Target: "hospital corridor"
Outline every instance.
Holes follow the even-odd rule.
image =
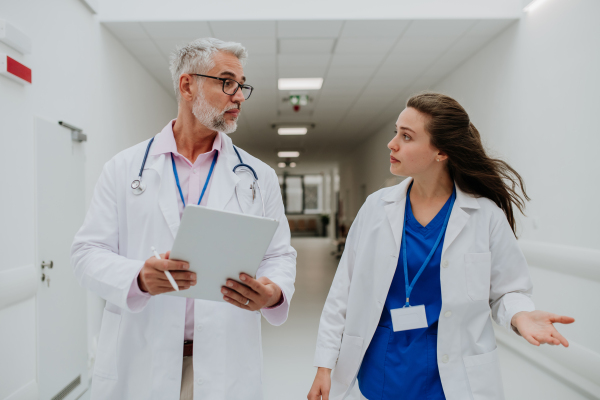
[[[600,170],[598,166],[600,90],[600,0],[307,0],[300,2],[268,0],[217,2],[182,0],[0,0],[0,254],[0,400],[600,400],[600,229]]]

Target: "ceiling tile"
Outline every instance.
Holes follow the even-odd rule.
[[[139,62],[145,67],[154,71],[159,71],[166,74],[170,76],[169,68],[169,64],[162,55],[157,56],[140,56],[136,57]]]
[[[329,63],[331,56],[324,54],[307,54],[303,55],[291,54],[279,54],[278,57],[278,63],[279,67],[327,67]]]
[[[313,78],[325,77],[326,67],[322,66],[323,67],[305,67],[301,68],[295,67],[280,67],[278,75],[279,78]]]
[[[136,57],[141,56],[149,56],[162,57],[161,53],[155,44],[149,39],[136,39],[134,40],[124,40],[123,43],[126,48]]]
[[[142,22],[141,24],[150,36],[154,39],[161,39],[196,38],[210,37],[213,36],[210,30],[207,22],[201,21],[154,21],[150,22]]]
[[[277,70],[273,67],[264,67],[262,68],[244,69],[244,74],[249,84],[254,85],[250,82],[267,82],[267,81],[272,83],[274,87],[276,86]]]
[[[367,84],[364,90],[361,94],[361,98],[366,98],[373,99],[379,97],[386,97],[392,96],[399,93],[403,90],[410,85],[410,83],[415,79],[404,81],[400,79],[393,79],[385,78],[387,79],[374,78]]]
[[[335,54],[355,54],[360,55],[374,53],[383,53],[388,52],[396,41],[396,37],[387,37],[369,38],[359,37],[361,38],[353,37],[349,37],[347,38],[340,38],[337,43],[335,50]]]
[[[246,49],[250,57],[256,55],[272,54],[276,54],[277,50],[277,43],[275,37],[271,38],[252,38],[241,40],[240,42]]]
[[[410,22],[406,20],[392,20],[364,21],[357,20],[359,21],[346,21],[341,33],[340,38],[357,37],[361,38],[368,37],[386,37],[395,39],[406,29]]]
[[[103,22],[102,24],[118,38],[122,41],[126,40],[137,39],[144,39],[149,38],[145,31],[142,27],[138,22]]]
[[[262,54],[258,55],[249,55],[249,56],[246,62],[245,69],[254,68],[271,67],[275,68],[277,64],[277,59],[275,54],[271,55]]]
[[[369,75],[360,75],[350,78],[342,76],[338,76],[334,75],[335,76],[328,76],[324,81],[323,86],[329,88],[344,86],[357,86],[362,88],[370,79],[372,77]]]
[[[154,40],[154,42],[160,51],[162,55],[168,59],[177,49],[177,48],[185,45],[193,41],[189,39],[180,38],[182,39],[158,39]]]
[[[333,54],[331,62],[331,68],[344,67],[342,68],[351,67],[366,67],[375,66],[379,65],[384,58],[385,54],[371,54],[364,56],[359,55],[343,54]]]
[[[222,40],[244,41],[247,38],[276,38],[276,21],[211,21],[209,24],[212,30],[214,36]]]
[[[370,66],[354,67],[342,67],[338,66],[329,68],[327,72],[327,78],[332,77],[340,77],[344,79],[348,79],[368,77],[372,76],[376,69],[375,64]]]
[[[318,39],[279,39],[279,54],[331,54],[336,39],[326,39],[320,38]]]
[[[344,21],[312,21],[277,21],[277,27],[278,31],[276,35],[280,38],[337,38],[341,30]]]
[[[495,36],[506,28],[514,23],[519,20],[507,20],[504,19],[500,20],[480,20],[464,35],[469,37],[476,36],[485,36],[490,38]]]
[[[456,42],[457,38],[424,38],[414,39],[402,38],[390,52],[387,60],[397,59],[408,60],[412,57],[418,57],[424,54],[430,54],[439,55],[448,49],[452,44]]]
[[[412,58],[410,62],[389,61],[383,64],[378,70],[374,76],[375,78],[386,79],[392,79],[404,81],[413,79],[423,73],[426,69],[430,67],[438,56],[428,56],[422,56],[418,58]]]
[[[459,37],[471,28],[477,22],[473,20],[414,20],[403,35],[403,39],[440,37],[439,38],[447,37],[456,38]]]

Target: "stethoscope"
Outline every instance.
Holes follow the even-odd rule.
[[[254,203],[256,196],[256,191],[257,187],[262,203],[263,217],[266,217],[264,200],[256,172],[250,165],[244,163],[236,147],[233,146],[235,152],[240,162],[234,166],[233,170],[234,174],[238,168],[244,168],[241,170],[252,174],[253,182],[249,189],[252,190],[252,202]],[[142,175],[151,146],[155,138],[153,137],[148,143],[140,170],[137,178],[132,181],[131,186],[132,190],[135,195],[140,195],[145,191],[146,185],[142,179]],[[208,184],[209,175],[206,184]]]

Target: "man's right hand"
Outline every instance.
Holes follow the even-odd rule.
[[[319,367],[314,381],[312,386],[307,397],[308,400],[329,400],[329,396],[331,385],[331,369],[327,368]]]
[[[180,290],[188,289],[196,284],[196,273],[189,271],[189,263],[182,261],[175,261],[169,260],[170,252],[160,255],[162,259],[158,259],[154,257],[149,258],[145,263],[138,276],[138,284],[141,290],[153,295],[175,291],[163,271],[170,271]]]

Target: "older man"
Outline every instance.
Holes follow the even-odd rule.
[[[261,313],[271,324],[280,325],[285,321],[294,289],[296,252],[290,245],[290,234],[275,172],[264,163],[233,145],[227,134],[235,132],[242,103],[250,97],[253,87],[246,85],[242,66],[248,54],[240,44],[210,38],[197,40],[179,49],[171,59],[171,71],[179,106],[177,119],[170,121],[158,135],[118,154],[106,164],[97,185],[85,222],[76,236],[72,249],[72,260],[76,276],[82,285],[106,300],[91,391],[91,399],[144,399],[247,400],[262,399]],[[269,217],[279,221],[279,226],[257,273],[257,279],[244,275],[222,287],[224,303],[157,295],[174,290],[163,272],[168,269],[181,289],[189,288],[202,278],[189,271],[188,263],[167,259],[186,204],[198,204],[217,209]],[[256,190],[253,173],[232,170],[241,160],[252,166],[258,176],[261,191]],[[151,256],[151,245],[164,252],[161,260]],[[138,178],[144,159],[143,174]]]

